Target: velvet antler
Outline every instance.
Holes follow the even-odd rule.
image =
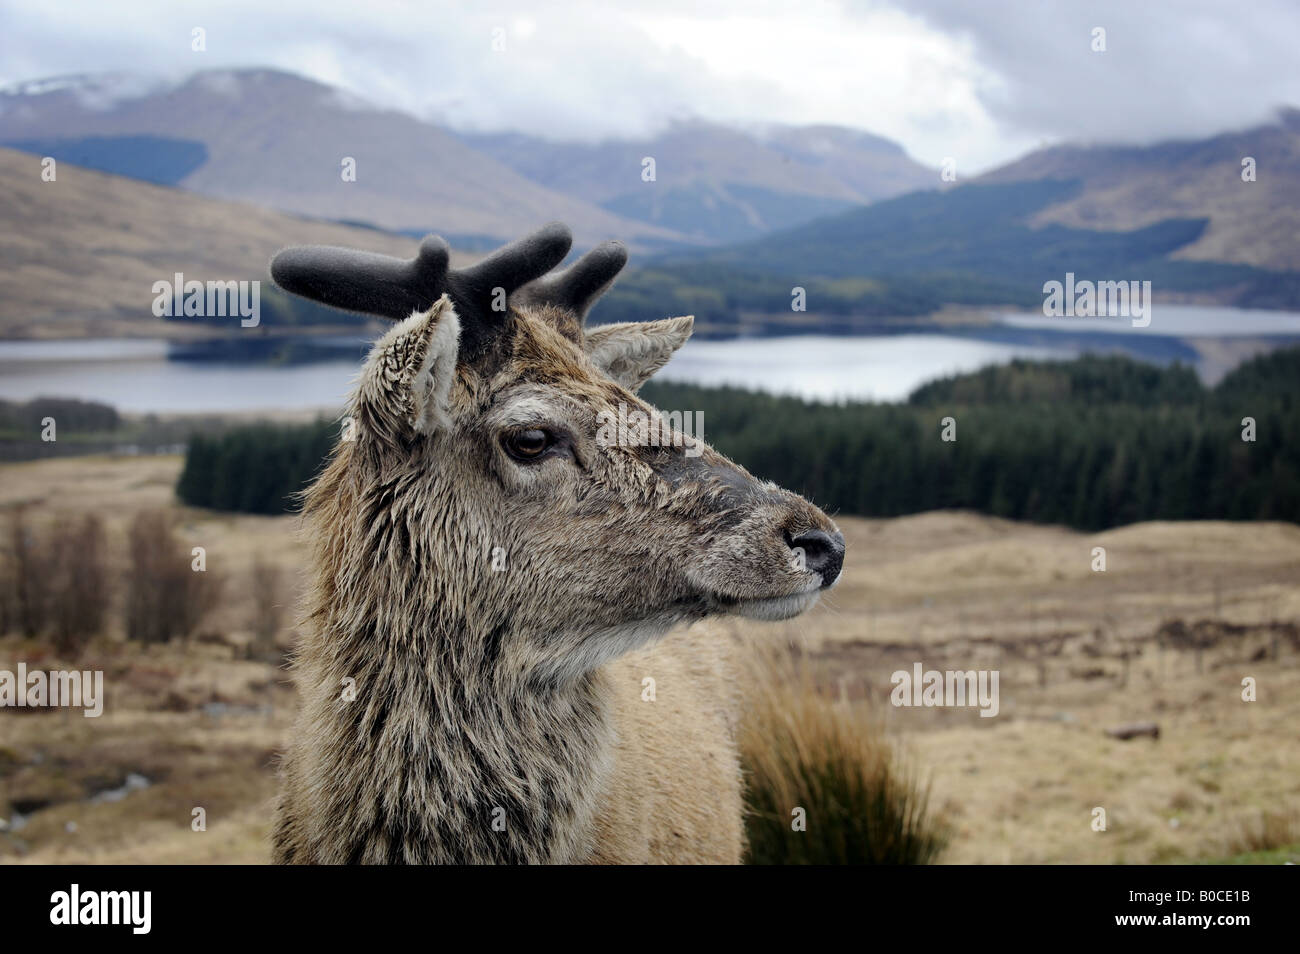
[[[627,248],[619,241],[607,241],[591,249],[569,268],[537,279],[521,289],[515,297],[516,303],[526,305],[555,304],[573,312],[581,323],[597,299],[607,290],[628,260]]]
[[[341,309],[398,320],[429,307],[445,292],[451,299],[461,320],[461,351],[466,357],[479,353],[503,327],[507,316],[500,303],[512,299],[517,304],[557,304],[574,312],[581,320],[625,264],[628,254],[620,242],[607,242],[593,249],[566,270],[547,276],[567,255],[573,241],[568,227],[556,222],[508,245],[465,269],[450,269],[450,250],[445,240],[432,234],[423,240],[415,258],[407,260],[340,247],[302,246],[284,249],[273,258],[269,269],[276,284],[291,293]]]

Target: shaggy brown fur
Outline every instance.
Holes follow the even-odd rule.
[[[505,331],[484,359],[458,364],[459,321],[448,298],[399,324],[377,343],[358,383],[350,411],[355,427],[306,497],[315,569],[295,671],[304,704],[286,760],[274,843],[275,860],[300,863],[559,862],[738,862],[743,850],[729,641],[696,620],[722,612],[781,619],[807,609],[838,571],[822,574],[806,569],[791,541],[814,529],[839,538],[832,521],[805,500],[761,481],[703,445],[652,446],[599,440],[599,412],[654,411],[632,393],[689,335],[690,319],[601,327],[586,334],[571,314],[543,306],[511,310]],[[543,454],[521,461],[512,435],[541,429],[550,439]]]

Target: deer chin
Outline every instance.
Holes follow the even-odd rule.
[[[811,608],[817,601],[820,595],[820,587],[808,590],[779,596],[759,598],[742,598],[715,596],[711,601],[714,611],[732,614],[751,619],[767,621],[778,621],[792,618],[801,614]]]

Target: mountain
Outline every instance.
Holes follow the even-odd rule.
[[[1108,273],[1156,261],[1200,238],[1206,227],[1205,218],[1165,219],[1133,231],[1101,230],[1053,224],[1034,226],[1029,223],[1043,208],[1075,198],[1082,188],[1077,180],[1044,179],[1025,182],[968,184],[950,190],[915,193],[767,236],[758,240],[690,257],[690,263],[709,262],[790,276],[877,277],[908,275],[966,275],[1009,283],[1041,284],[1041,278],[1069,269],[1081,274]],[[686,262],[685,256],[673,255],[667,261]],[[1203,274],[1207,266],[1185,264]]]
[[[772,126],[747,130],[692,119],[675,123],[659,135],[641,139],[608,140],[594,144],[548,140],[518,133],[462,134],[463,141],[546,187],[597,204],[617,214],[662,226],[702,243],[739,241],[905,192],[937,186],[938,175],[909,158],[899,145],[868,133],[835,126]],[[643,180],[643,162],[648,156],[655,161],[655,180]]]
[[[653,304],[666,313],[695,313],[704,328],[787,327],[861,329],[864,320],[913,319],[950,305],[1039,307],[1045,281],[1064,281],[1067,271],[1087,280],[1150,281],[1156,299],[1300,310],[1300,112],[1288,111],[1270,125],[1200,141],[1180,141],[1140,147],[1060,147],[1039,151],[953,189],[914,192],[721,248],[664,253],[623,279],[595,312],[599,320],[623,320]],[[807,314],[790,313],[793,288],[805,288]],[[1257,182],[1241,179],[1242,157],[1255,159]]]
[[[538,185],[439,127],[399,112],[377,108],[337,89],[272,69],[201,72],[177,84],[126,75],[105,75],[18,84],[0,92],[0,144],[215,197],[249,202],[312,217],[366,223],[393,231],[417,233],[436,231],[461,244],[490,245],[550,219],[565,220],[583,245],[616,235],[642,248],[674,242],[682,238],[669,230],[620,216],[593,203]],[[356,181],[343,181],[344,157],[356,159]]]
[[[615,235],[642,249],[743,240],[936,183],[937,175],[909,158],[897,144],[868,133],[836,126],[771,126],[744,130],[702,121],[677,122],[655,137],[594,143],[556,142],[521,134],[460,135],[407,114],[376,107],[336,88],[275,70],[218,70],[198,73],[178,83],[123,73],[68,77],[17,84],[0,91],[0,144],[90,168],[316,217],[365,223],[401,233],[442,232],[463,246],[487,247],[540,220],[559,219],[571,224],[580,245]],[[642,181],[642,159],[655,157],[656,181]],[[356,159],[356,181],[343,181],[343,158]]]
[[[1150,281],[1156,300],[1230,304],[1246,307],[1300,309],[1300,273],[1229,262],[1190,260],[1178,254],[1204,238],[1210,218],[1165,218],[1135,229],[1091,229],[1052,223],[1032,224],[1042,210],[1078,199],[1084,188],[1079,180],[1044,179],[1024,182],[966,184],[949,190],[914,193],[724,248],[661,255],[622,279],[595,309],[596,321],[621,321],[651,307],[666,314],[695,313],[699,325],[715,328],[747,328],[864,331],[873,321],[915,319],[951,305],[1041,307],[1044,282],[1065,280],[1067,272],[1091,281]],[[791,313],[794,289],[803,288],[806,313]]]
[[[1283,110],[1275,123],[1197,141],[1171,141],[1148,146],[1062,146],[1040,150],[982,176],[978,182],[1001,184],[1051,179],[1079,181],[1078,193],[1046,205],[1027,221],[1032,226],[1056,225],[1111,231],[1141,228],[1169,218],[1207,218],[1207,227],[1199,237],[1173,253],[1172,259],[1235,263],[1273,269],[1300,270],[1300,110]],[[1248,157],[1255,159],[1256,181],[1242,181],[1242,161]]]
[[[874,321],[914,320],[949,305],[1037,307],[1044,282],[1073,272],[1081,278],[1151,280],[1157,299],[1230,303],[1249,307],[1300,308],[1300,111],[1283,112],[1275,123],[1205,139],[1129,147],[1063,146],[1038,151],[953,189],[935,190],[933,176],[884,139],[836,127],[778,127],[744,130],[697,122],[676,124],[657,137],[595,144],[555,143],[521,135],[456,135],[403,114],[377,109],[325,86],[283,73],[256,70],[204,73],[171,85],[117,75],[22,84],[0,93],[0,142],[20,143],[26,152],[0,152],[0,246],[14,266],[0,276],[0,334],[46,334],[51,316],[63,335],[79,323],[106,322],[123,333],[139,333],[151,283],[183,269],[222,279],[261,278],[270,252],[292,242],[329,241],[409,255],[415,243],[380,231],[306,220],[231,200],[416,234],[436,229],[465,251],[480,250],[558,216],[572,224],[581,244],[609,235],[627,238],[638,252],[634,265],[596,309],[596,321],[695,312],[703,328],[786,327],[808,330],[858,330]],[[61,158],[57,183],[42,183],[35,153]],[[277,320],[298,324],[332,319],[272,307]],[[357,158],[357,182],[343,182],[337,165],[343,155]],[[808,312],[790,311],[794,288],[805,288]],[[1241,181],[1242,157],[1254,158],[1258,181]],[[643,157],[655,158],[655,181],[641,180]],[[77,169],[77,163],[156,184]]]
[[[413,239],[372,230],[300,218],[243,203],[227,202],[58,162],[54,182],[43,181],[40,159],[27,153],[0,148],[0,262],[0,338],[42,338],[127,335],[180,336],[194,333],[194,327],[152,318],[153,282],[172,281],[175,272],[196,280],[261,280],[264,312],[277,300],[265,269],[272,254],[285,245],[307,243],[346,245],[409,257],[417,246]]]

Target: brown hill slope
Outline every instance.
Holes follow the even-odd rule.
[[[153,136],[204,144],[207,158],[177,184],[203,194],[244,201],[316,217],[364,222],[392,230],[435,230],[508,239],[533,222],[559,219],[571,225],[580,243],[617,236],[629,241],[672,239],[675,235],[649,224],[627,220],[587,202],[534,183],[437,126],[398,111],[380,109],[332,87],[278,70],[208,70],[177,85],[144,86],[141,78],[107,75],[24,85],[0,93],[0,142],[89,137]],[[341,165],[344,156],[356,159],[356,181],[343,181]]]
[[[152,317],[153,283],[181,271],[187,279],[210,280],[270,279],[265,270],[271,254],[284,245],[307,243],[350,245],[391,254],[411,255],[416,241],[377,231],[303,219],[250,205],[219,200],[59,163],[55,182],[43,182],[39,157],[0,148],[0,319],[0,337],[11,338],[184,334],[187,329]]]
[[[1300,269],[1300,110],[1287,110],[1273,124],[1198,141],[1177,141],[1139,147],[1061,146],[1038,151],[980,177],[984,182],[1011,182],[1052,178],[1083,180],[1083,192],[1071,200],[1043,209],[1030,224],[1057,223],[1077,227],[1108,230],[1135,229],[1169,218],[1209,217],[1210,225],[1199,240],[1176,252],[1175,258],[1239,263],[1278,269]],[[1242,181],[1242,160],[1248,156],[1256,160],[1256,182]]]

